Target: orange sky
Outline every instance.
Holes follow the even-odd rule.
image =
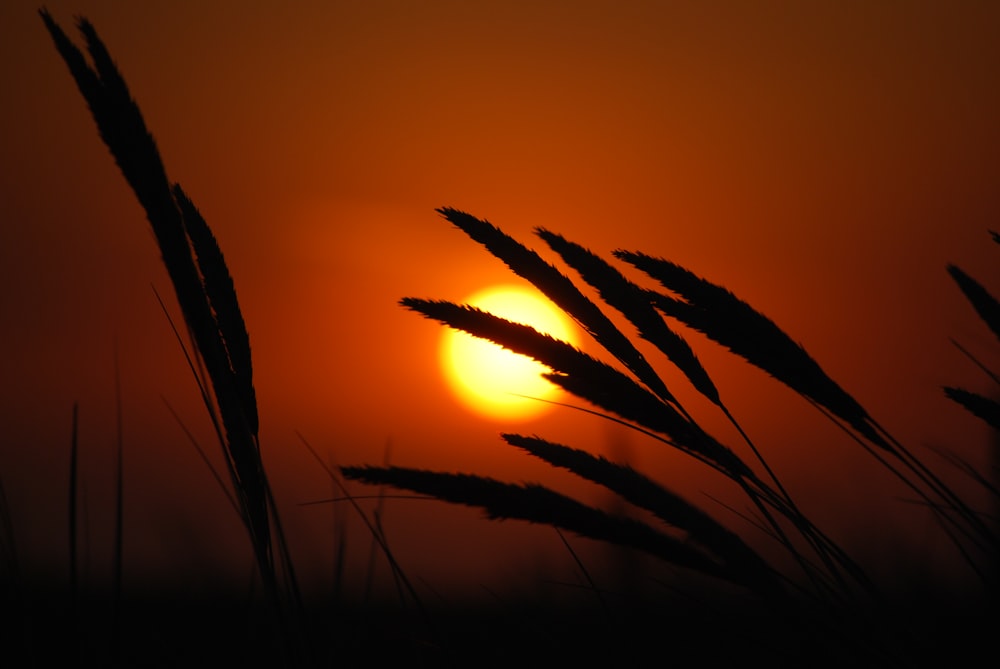
[[[730,288],[778,322],[887,427],[912,445],[963,444],[967,456],[983,452],[987,433],[939,394],[943,383],[989,391],[984,377],[948,343],[951,336],[996,365],[996,346],[943,270],[949,261],[996,287],[996,250],[986,231],[1000,225],[1000,88],[1000,6],[987,2],[323,2],[251,8],[240,2],[77,2],[46,3],[66,30],[77,13],[89,17],[115,57],[159,145],[170,177],[183,185],[212,226],[230,264],[251,334],[265,455],[304,563],[322,573],[330,555],[329,508],[295,506],[328,494],[329,484],[295,438],[296,429],[340,464],[380,463],[387,441],[395,464],[480,472],[514,481],[543,478],[546,469],[505,447],[495,434],[512,428],[603,453],[623,453],[694,495],[704,481],[692,467],[599,420],[563,410],[526,425],[491,424],[468,414],[451,399],[436,368],[438,326],[396,306],[402,296],[457,299],[509,276],[504,267],[433,212],[445,204],[484,217],[541,252],[531,228],[543,225],[604,254],[621,247],[664,256]],[[11,0],[0,5],[0,218],[0,347],[0,468],[25,562],[61,565],[71,406],[78,401],[94,555],[109,544],[115,341],[124,392],[127,566],[230,564],[225,546],[243,541],[221,495],[160,399],[165,396],[209,447],[209,431],[182,358],[150,288],[173,298],[143,214],[96,133],[93,122],[30,2]],[[787,391],[695,336],[691,340],[738,416],[758,439],[792,489],[813,500],[816,515],[857,541],[878,533],[876,521],[856,522],[858,509],[891,502],[855,446]],[[395,502],[387,511],[388,533],[399,541],[402,562],[433,581],[456,571],[473,583],[530,564],[540,544],[562,551],[549,530],[492,524],[431,502]]]

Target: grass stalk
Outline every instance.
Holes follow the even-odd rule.
[[[955,347],[975,365],[989,377],[992,381],[998,385],[1000,385],[1000,377],[990,369],[953,338],[949,339]]]
[[[584,579],[586,580],[588,588],[594,593],[599,605],[610,621],[614,622],[614,616],[611,609],[601,591],[580,557],[572,547],[562,531],[558,527],[554,529],[564,547],[571,556]]]
[[[328,466],[322,459],[319,454],[306,439],[303,435],[298,434],[299,439],[340,491],[344,498],[354,509],[368,530],[372,537],[379,545],[394,575],[394,579],[406,592],[420,611],[424,613],[425,618],[429,623],[429,616],[427,616],[421,600],[414,587],[393,554],[381,529],[364,511],[358,503],[357,499],[349,492],[335,469]],[[406,599],[400,590],[400,601],[405,606]]]

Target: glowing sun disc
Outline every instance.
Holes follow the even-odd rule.
[[[552,399],[561,390],[540,375],[551,369],[527,357],[516,354],[493,343],[456,330],[448,329],[443,335],[441,345],[441,360],[444,373],[452,392],[465,407],[483,416],[513,420],[525,420],[534,418],[552,407],[548,404],[530,398]],[[465,303],[511,321],[525,324],[554,337],[575,344],[574,325],[560,310],[543,296],[520,287],[501,285],[482,290],[465,299]]]

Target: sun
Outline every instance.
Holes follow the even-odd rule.
[[[527,420],[536,418],[553,406],[532,398],[550,399],[560,392],[559,388],[540,375],[551,369],[527,357],[516,354],[493,343],[450,328],[443,335],[441,345],[441,361],[444,375],[452,392],[467,409],[485,417],[508,420]],[[498,285],[480,291],[466,298],[463,302],[509,320],[529,325],[542,332],[576,345],[575,326],[563,313],[543,296],[518,286]]]

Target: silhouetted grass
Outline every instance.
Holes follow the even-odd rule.
[[[751,473],[738,457],[678,411],[674,401],[667,401],[620,371],[562,341],[540,332],[525,324],[515,323],[468,305],[458,305],[450,302],[405,298],[400,302],[403,306],[455,328],[491,341],[510,350],[530,357],[550,367],[554,372],[546,375],[551,381],[605,409],[661,435],[673,445],[712,467],[734,477]]]
[[[526,325],[513,323],[468,306],[404,297],[401,305],[537,360],[554,370],[544,376],[565,390],[641,428],[661,435],[668,443],[720,472],[744,490],[774,533],[817,585],[831,579],[842,584],[842,569],[866,588],[871,584],[854,562],[802,516],[771,472],[776,488],[763,481],[746,462],[708,433],[683,410],[644,357],[636,380],[613,368]],[[634,370],[634,345],[620,346],[617,337],[625,337],[578,288],[569,289],[570,280],[538,256],[499,231],[494,225],[446,207],[440,213],[504,260],[515,273],[534,282],[539,289],[580,322],[584,318],[597,325],[586,328],[601,345],[627,368]],[[581,247],[547,231],[539,229],[538,234],[570,261],[611,305],[623,311],[645,337],[659,340],[670,361],[680,360],[686,376],[731,419],[709,377],[681,337],[671,332],[654,308],[649,291],[639,289],[611,267]],[[789,521],[813,549],[829,573],[819,575],[788,536],[775,513]],[[758,315],[758,321],[778,328]],[[656,386],[663,389],[657,393],[646,389]],[[617,335],[608,337],[607,326]],[[747,437],[759,459],[764,460]]]
[[[637,507],[648,510],[665,523],[687,535],[685,540],[705,549],[729,569],[745,575],[739,580],[762,593],[775,593],[782,589],[776,575],[763,559],[740,538],[703,511],[631,467],[617,464],[587,452],[537,438],[514,434],[503,434],[503,439],[509,444],[522,449],[554,466],[568,470],[585,479],[603,486]]]
[[[722,406],[717,388],[687,342],[672,330],[651,302],[643,289],[628,279],[617,269],[589,250],[557,234],[539,227],[535,232],[594,288],[604,301],[624,315],[636,327],[637,335],[655,345],[686,377],[698,391],[716,405]]]
[[[885,641],[901,629],[934,631],[937,623],[891,609],[887,621],[866,616],[869,601],[883,604],[877,589],[851,556],[802,513],[723,401],[721,392],[686,340],[670,326],[672,320],[701,333],[783,383],[842,425],[856,441],[918,494],[988,589],[996,586],[996,527],[895,439],[798,344],[775,323],[727,290],[672,262],[639,252],[618,250],[611,255],[661,285],[647,289],[595,253],[544,228],[535,232],[609,307],[619,312],[705,399],[735,425],[756,458],[751,461],[714,437],[688,412],[636,344],[565,273],[487,221],[448,207],[438,212],[571,316],[616,362],[608,364],[558,339],[467,305],[407,297],[403,307],[538,360],[552,370],[543,376],[606,415],[700,462],[744,494],[757,515],[744,518],[783,546],[799,571],[779,568],[746,538],[750,533],[728,526],[642,471],[538,436],[502,434],[507,444],[596,485],[649,515],[642,518],[608,512],[536,483],[508,483],[485,476],[382,465],[339,468],[343,477],[381,486],[388,485],[483,510],[489,518],[522,520],[555,528],[608,615],[613,608],[561,531],[643,552],[699,582],[716,581],[741,592],[716,604],[706,595],[680,608],[666,596],[628,602],[624,627],[563,610],[548,620],[534,620],[538,602],[519,602],[499,619],[481,611],[479,627],[465,614],[437,626],[390,548],[381,521],[382,490],[374,520],[368,517],[336,472],[303,440],[340,494],[356,510],[391,567],[401,603],[415,603],[426,630],[415,632],[413,616],[392,624],[389,613],[367,628],[354,627],[341,608],[302,601],[262,460],[249,333],[219,243],[188,195],[168,178],[152,136],[104,44],[86,18],[77,21],[87,52],[78,49],[44,9],[41,18],[89,107],[101,136],[142,207],[152,228],[193,345],[184,349],[218,437],[230,479],[224,489],[245,527],[270,604],[282,614],[285,646],[276,650],[254,624],[241,626],[244,600],[223,592],[200,598],[206,617],[191,618],[191,601],[174,602],[163,593],[124,593],[121,588],[124,496],[121,415],[118,407],[113,633],[118,634],[118,612],[125,602],[163,619],[163,637],[124,618],[121,631],[135,646],[116,638],[112,654],[126,662],[248,665],[374,663],[389,659],[413,665],[500,666],[562,662],[636,663],[654,653],[658,664],[692,653],[706,662],[841,666],[895,662],[901,649]],[[70,455],[69,532],[70,595],[75,601],[83,595],[78,583],[78,434],[74,406]],[[986,288],[953,264],[947,270],[985,325],[1000,337],[1000,306]],[[998,403],[978,393],[947,386],[944,394],[996,428],[1000,423]],[[17,585],[17,560],[12,522],[0,487],[0,555]],[[942,457],[996,496],[996,481],[946,451]],[[324,628],[329,644],[315,657],[292,640]],[[196,629],[216,642],[239,639],[228,648],[176,643]],[[46,649],[33,659],[80,661],[75,649]],[[902,656],[928,660],[915,630]],[[144,653],[159,643],[166,651],[153,662]],[[76,605],[66,628],[51,633],[76,633]],[[335,567],[337,588],[342,580],[342,552]],[[509,629],[532,633],[530,639],[507,635]]]
[[[169,181],[154,140],[122,77],[92,25],[84,18],[77,20],[91,63],[43,8],[40,16],[88,105],[101,136],[143,208],[151,226],[192,341],[198,367],[207,377],[198,381],[205,404],[216,427],[242,520],[248,533],[267,595],[284,616],[292,615],[300,595],[260,455],[257,408],[253,385],[249,338],[227,266],[213,234],[180,185]]]
[[[648,274],[682,299],[675,299],[660,293],[651,292],[648,298],[660,311],[705,335],[787,385],[796,392],[826,408],[879,447],[891,451],[891,446],[878,434],[867,413],[857,401],[828,376],[810,355],[768,318],[724,288],[699,277],[685,268],[663,259],[636,252],[617,250],[614,255]]]
[[[658,309],[708,337],[772,376],[848,425],[877,450],[872,449],[862,441],[857,441],[886,468],[917,494],[956,532],[980,547],[992,552],[1000,549],[997,536],[964,501],[931,470],[876,422],[857,400],[832,379],[808,353],[768,318],[724,288],[714,284],[671,262],[639,253],[618,250],[614,255],[647,273],[668,290],[680,296],[676,299],[652,290],[649,297]],[[967,282],[962,284],[967,295],[973,293],[979,314],[989,313],[990,298],[985,290],[973,291]]]
[[[461,211],[450,208],[443,208],[438,210],[448,220],[508,265],[514,273],[529,281],[564,311],[597,341],[618,359],[658,396],[669,402],[675,402],[674,398],[642,354],[633,344],[613,323],[594,302],[584,295],[575,284],[552,265],[493,225]]]
[[[644,288],[599,256],[553,232],[540,228],[535,231],[610,306],[634,325],[636,336],[653,344],[711,404],[715,405],[738,429],[769,477],[758,476],[753,465],[710,435],[681,405],[659,374],[631,342],[564,273],[490,223],[449,207],[437,210],[448,220],[530,282],[575,320],[625,369],[621,371],[557,339],[467,305],[409,297],[400,300],[404,307],[543,363],[551,370],[543,376],[612,419],[682,451],[740,487],[761,516],[746,519],[782,543],[799,567],[804,581],[770,564],[736,532],[642,473],[588,453],[536,437],[504,433],[505,442],[607,489],[625,501],[648,511],[684,538],[684,546],[700,551],[698,561],[688,552],[662,551],[660,529],[641,519],[612,517],[537,484],[506,484],[483,476],[388,467],[343,467],[345,477],[414,491],[454,503],[482,508],[491,519],[519,519],[642,550],[681,568],[737,583],[763,598],[776,602],[827,629],[812,639],[817,643],[841,641],[870,661],[891,659],[883,639],[867,630],[855,591],[858,585],[876,607],[888,605],[858,563],[799,511],[757,448],[723,404],[719,390],[686,341],[667,324],[670,318],[708,337],[792,389],[847,430],[853,439],[918,495],[988,591],[996,587],[997,534],[985,517],[881,426],[855,398],[830,377],[808,352],[771,320],[727,290],[674,263],[642,253],[618,250],[613,255],[660,283],[661,291]],[[985,323],[993,329],[998,304],[983,286],[952,265],[947,269]],[[998,419],[997,403],[972,392],[947,387],[946,394],[995,427]],[[944,457],[991,491],[997,488],[959,457]]]

